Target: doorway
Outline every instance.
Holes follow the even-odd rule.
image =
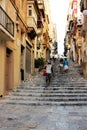
[[[6,62],[5,69],[6,67],[5,78],[5,91],[12,90],[13,88],[13,55],[12,50],[11,50],[8,48],[6,48]]]
[[[21,79],[23,82],[24,78],[24,49],[25,49],[23,45],[21,45],[21,63],[20,61],[21,65],[21,71],[20,69],[21,75]]]

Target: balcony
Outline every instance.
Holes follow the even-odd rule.
[[[84,10],[87,10],[87,0],[83,0],[84,4]]]
[[[37,23],[37,28],[43,28],[43,24],[41,20],[38,20]]]
[[[38,5],[40,12],[43,17],[44,19],[45,17],[45,11],[44,13],[45,9],[44,4],[44,0],[38,0]]]
[[[38,0],[38,3],[39,9],[44,9],[44,0]]]
[[[42,34],[43,30],[43,23],[42,18],[38,18],[37,23],[37,32],[38,34]]]
[[[39,5],[40,4],[44,3],[44,0],[38,0]]]
[[[28,35],[32,41],[37,35],[35,29],[32,27],[28,27],[27,30]]]
[[[14,40],[14,23],[4,10],[3,10],[1,6],[0,7],[0,37],[1,39],[10,40]]]
[[[42,41],[38,40],[36,46],[37,44],[37,49],[38,51],[41,47],[41,42]]]
[[[27,25],[34,28],[37,33],[37,20],[34,20],[36,19],[32,16],[28,17],[27,18]]]
[[[84,0],[81,0],[80,5],[80,11],[83,12],[84,8]]]
[[[67,29],[69,29],[67,33],[68,34],[75,36],[76,34],[77,21],[75,20],[71,20],[69,23],[69,28]]]

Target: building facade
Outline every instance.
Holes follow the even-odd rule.
[[[83,43],[82,41],[83,45],[82,47],[83,47],[82,55],[83,53],[83,63],[82,64],[84,77],[86,77],[87,79],[87,1],[85,0],[81,0],[80,3],[80,9],[83,15],[83,23],[81,31],[82,31]]]
[[[49,30],[50,16],[49,18],[50,13],[51,12],[47,11],[49,6],[47,8],[48,3],[47,1],[39,0],[0,0],[0,60],[0,96],[2,96],[8,92],[8,91],[12,90],[18,86],[23,81],[24,81],[30,77],[35,71],[35,67],[34,63],[35,59],[37,59],[41,57],[45,58],[45,60],[50,57],[50,37],[49,33],[50,29]]]
[[[1,58],[0,65],[0,95],[4,95],[7,91],[11,90],[17,86],[20,83],[21,79],[21,69],[23,69],[23,73],[24,73],[25,65],[25,55],[24,53],[26,44],[24,38],[25,40],[26,32],[26,18],[25,14],[26,12],[27,2],[26,0],[21,2],[22,1],[10,0],[1,0],[0,3],[0,54]]]
[[[65,52],[67,56],[68,54],[69,58],[70,58],[74,61],[78,63],[78,64],[82,66],[83,70],[84,77],[87,77],[87,53],[86,55],[87,49],[87,24],[86,26],[87,20],[87,1],[85,0],[71,0],[70,2],[68,14],[67,19],[67,29],[65,38],[65,42],[64,47],[65,45]]]
[[[65,45],[65,54],[74,61],[79,62],[77,63],[81,64],[82,58],[82,38],[81,34],[82,20],[82,13],[80,11],[80,1],[78,0],[71,0],[69,6],[69,8],[67,18],[67,28],[66,32]]]

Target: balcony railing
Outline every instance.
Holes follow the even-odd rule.
[[[43,28],[43,24],[41,20],[37,20],[37,28]]]
[[[36,31],[37,25],[37,21],[32,15],[31,17],[27,17],[27,25],[35,28]]]
[[[38,40],[36,45],[38,50],[40,49],[41,45],[41,41]]]
[[[2,8],[0,5],[0,25],[4,27],[3,28],[7,30],[13,37],[14,35],[14,23],[11,19]]]

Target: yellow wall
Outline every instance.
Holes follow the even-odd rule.
[[[6,53],[5,55],[5,49],[4,44],[5,46],[5,41],[2,41],[2,44],[0,41],[0,95],[3,95],[4,91],[5,82],[4,84],[5,76],[5,72],[4,74],[5,70],[5,57]]]

